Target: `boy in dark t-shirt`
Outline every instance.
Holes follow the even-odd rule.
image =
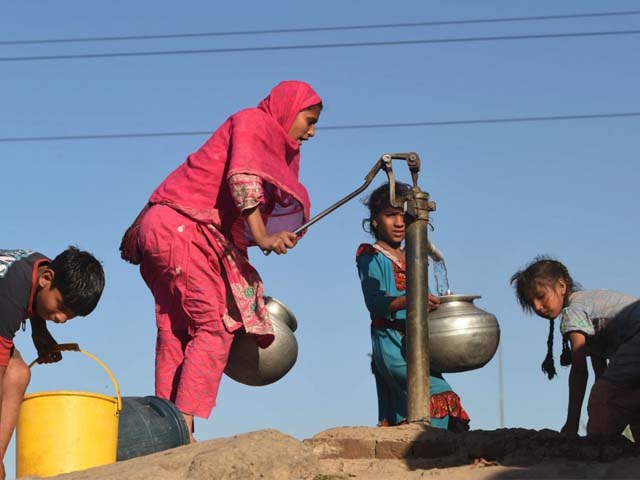
[[[97,304],[104,288],[104,273],[100,262],[89,253],[70,246],[52,261],[42,254],[28,250],[0,250],[0,453],[3,457],[15,427],[21,402],[30,379],[30,370],[13,345],[13,338],[20,327],[26,329],[26,319],[30,319],[33,343],[38,353],[38,363],[50,363],[59,361],[62,357],[56,349],[57,343],[47,329],[46,320],[63,323],[76,316],[85,316],[92,312]],[[4,478],[4,467],[0,462],[0,478]]]

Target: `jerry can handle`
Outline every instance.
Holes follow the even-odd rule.
[[[115,389],[117,400],[116,415],[119,415],[123,408],[120,390],[118,383],[111,371],[101,360],[94,355],[86,351],[80,349],[79,344],[75,343],[65,343],[61,344],[58,344],[53,350],[57,352],[66,351],[74,351],[82,353],[92,359],[102,367],[111,379]],[[31,367],[38,362],[38,357],[28,365],[30,369]]]

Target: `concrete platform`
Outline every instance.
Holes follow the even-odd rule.
[[[593,462],[609,462],[622,458],[640,456],[640,447],[622,437],[591,440],[550,430],[502,429],[488,431],[478,430],[461,433],[452,433],[419,424],[412,424],[398,427],[342,427],[326,430],[303,442],[319,459],[371,459],[381,460],[392,459],[421,460],[421,464],[440,468],[453,466],[468,465],[478,459],[514,465],[525,465],[538,462],[544,459],[558,459]]]

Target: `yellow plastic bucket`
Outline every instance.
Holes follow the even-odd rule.
[[[123,407],[118,382],[105,364],[92,354],[82,350],[75,344],[60,344],[58,350],[78,351],[94,360],[107,372],[115,387],[116,397],[87,392],[73,391],[49,391],[30,394],[25,396],[21,408],[16,430],[16,477],[33,476],[48,477],[116,462],[118,431],[118,416]]]

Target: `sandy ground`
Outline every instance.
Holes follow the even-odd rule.
[[[530,480],[542,479],[640,479],[640,459],[625,459],[608,463],[563,461],[555,460],[538,463],[528,466],[484,465],[469,465],[445,468],[428,468],[422,469],[417,465],[408,466],[406,462],[395,460],[376,461],[366,460],[345,460],[321,461],[322,470],[325,477],[319,476],[317,480],[345,480],[349,479],[366,480],[407,480],[422,479],[479,480],[522,479]]]
[[[458,467],[421,469],[417,464],[410,467],[404,462],[396,460],[375,461],[367,460],[333,461],[322,464],[325,477],[318,476],[318,480],[356,479],[365,480],[408,480],[421,479],[474,480],[524,479],[575,479],[579,478],[594,479],[640,479],[640,459],[626,459],[608,463],[562,461],[564,460],[545,461],[528,466],[486,465],[467,465]]]
[[[458,435],[418,425],[391,428],[341,427],[328,430],[302,442],[276,430],[263,430],[230,437],[210,440],[79,472],[52,477],[67,480],[93,479],[108,480],[186,480],[215,479],[248,480],[252,479],[271,480],[404,480],[441,478],[454,480],[543,479],[640,479],[640,448],[622,437],[593,442],[547,430],[502,429],[491,431],[473,431]]]

